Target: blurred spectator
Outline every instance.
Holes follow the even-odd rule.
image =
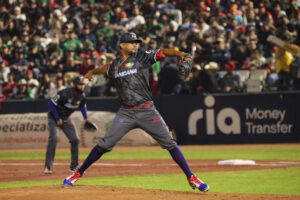
[[[92,86],[96,86],[105,85],[106,80],[105,79],[103,75],[94,75],[93,79],[91,80],[91,84]],[[99,68],[107,64],[107,59],[105,55],[101,55],[99,58],[100,59],[97,59],[95,68]]]
[[[45,69],[45,73],[48,74],[55,74],[62,71],[62,70],[57,62],[57,59],[55,57],[51,56],[48,61],[47,64],[47,68]]]
[[[0,53],[2,58],[8,62],[8,66],[9,65],[13,62],[13,57],[12,52],[9,46],[10,45],[8,45],[4,43],[3,45],[2,43],[1,51]]]
[[[161,35],[162,33],[163,25],[159,22],[157,18],[152,18],[152,16],[150,19],[150,23],[146,25],[147,29],[148,34],[149,32],[149,37],[152,39],[160,40],[162,39]]]
[[[76,35],[75,31],[70,31],[69,34],[69,38],[65,43],[64,41],[63,46],[64,50],[68,51],[69,50],[75,50],[73,51],[78,52],[83,48],[83,44],[77,37],[77,33]]]
[[[2,83],[2,93],[5,98],[8,99],[12,98],[14,90],[17,88],[18,82],[15,81],[15,78],[13,74],[11,73],[7,75],[7,83],[6,81],[3,85]]]
[[[185,94],[194,95],[200,94],[203,90],[203,88],[201,84],[201,81],[199,75],[200,75],[201,67],[200,65],[193,65],[192,69],[191,70],[191,75],[185,84],[186,85],[182,87],[182,89],[181,93]]]
[[[112,42],[115,33],[113,29],[110,27],[108,19],[105,17],[104,16],[101,20],[101,24],[100,28],[96,30],[97,41],[97,45],[99,46],[103,45],[108,46],[112,46],[113,42],[113,40]]]
[[[39,85],[39,81],[38,80],[33,78],[33,74],[32,70],[27,70],[26,73],[26,79],[28,87],[28,99],[36,99],[37,97],[38,89]]]
[[[46,64],[45,55],[43,51],[41,51],[41,47],[38,45],[33,45],[31,49],[29,50],[28,55],[28,59],[29,69],[32,69],[34,73],[34,75],[37,79],[39,76],[39,74],[40,72],[45,73],[46,71]]]
[[[8,75],[10,72],[10,68],[6,66],[5,60],[2,58],[0,58],[0,85],[2,85],[4,83],[8,82]]]
[[[136,26],[135,30],[136,30],[135,32],[137,33],[137,37],[143,42],[140,45],[141,48],[143,48],[147,49],[147,47],[151,39],[150,40],[149,33],[147,31],[146,26],[145,24],[141,24],[141,25]]]
[[[261,55],[257,49],[255,50],[253,50],[250,56],[251,57],[247,59],[244,63],[242,67],[242,69],[246,69],[248,70],[259,69],[266,63],[266,59]]]
[[[95,67],[91,59],[91,56],[88,54],[84,56],[83,59],[83,60],[78,69],[79,74],[83,75],[87,73],[89,71],[95,68]]]
[[[292,54],[289,52],[277,46],[275,51],[276,53],[276,73],[277,73],[279,77],[278,84],[278,89],[281,90],[288,90],[292,89],[293,81],[293,79],[290,73],[290,66],[294,58]],[[285,34],[282,39],[286,42],[290,44],[291,38],[289,34]]]
[[[63,78],[58,76],[56,78],[56,86],[57,92],[62,90],[66,88],[66,86],[64,84]]]
[[[156,95],[160,94],[159,81],[159,75],[161,67],[161,63],[162,62],[158,61],[153,64],[152,64],[150,69],[149,80],[152,93],[152,94]],[[157,49],[157,42],[152,40],[149,44],[149,50],[153,50]]]
[[[15,91],[14,90],[13,99],[15,99],[24,100],[28,98],[28,92],[27,81],[23,78],[18,81],[18,85]]]
[[[179,84],[178,75],[177,76],[178,72],[177,62],[178,62],[177,58],[171,58],[170,61],[163,66],[159,74],[159,85],[161,93],[162,94],[177,94],[180,92],[176,89],[178,89],[178,82]]]
[[[133,9],[132,13],[132,17],[129,17],[128,22],[126,25],[126,27],[129,31],[134,28],[138,25],[144,24],[146,23],[145,19],[142,15],[142,14],[139,9],[139,7],[135,6]]]
[[[93,47],[96,47],[96,36],[92,33],[91,32],[89,25],[85,25],[83,28],[83,31],[79,38],[80,38],[80,39],[83,44],[90,41]]]
[[[178,33],[177,28],[178,30],[178,25],[175,21],[171,21],[169,26],[169,30],[166,32],[165,36],[165,40],[172,42],[176,42],[178,37]]]
[[[220,82],[221,86],[221,91],[227,93],[229,93],[242,92],[243,88],[243,84],[241,80],[241,78],[239,74],[235,73],[235,70],[236,66],[234,62],[231,61],[226,64],[225,63],[226,71],[227,73],[224,75]]]
[[[24,78],[29,65],[28,61],[24,58],[23,50],[19,49],[15,52],[16,61],[11,65],[11,70],[15,77],[18,79]]]
[[[200,78],[201,84],[206,91],[206,92],[213,93],[220,92],[220,84],[221,78],[219,74],[216,72],[220,70],[218,63],[214,62],[210,62],[204,66],[204,70],[201,71],[199,76]]]
[[[221,70],[224,70],[225,68],[225,64],[230,61],[231,57],[231,55],[228,49],[226,49],[224,39],[219,37],[215,43],[215,45],[216,47],[211,56],[211,59],[209,60],[216,62],[220,66]]]
[[[55,95],[57,91],[56,92],[56,87],[54,83],[52,82],[51,81],[51,80],[48,74],[44,74],[42,79],[41,82],[40,86],[38,90],[38,95],[40,99],[49,99],[55,96]]]

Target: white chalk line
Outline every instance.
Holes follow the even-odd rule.
[[[106,163],[94,163],[93,166],[109,166],[113,167],[118,166],[128,166],[139,167],[144,166],[146,165],[140,164],[122,164]],[[0,166],[42,166],[45,164],[43,163],[0,163]],[[59,166],[63,166],[70,165],[70,163],[54,163],[54,165]]]

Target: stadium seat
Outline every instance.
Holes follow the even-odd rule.
[[[245,82],[249,79],[250,75],[250,71],[248,70],[236,70],[236,73],[240,75],[242,83],[243,82]]]
[[[259,80],[264,82],[266,80],[267,74],[267,70],[263,69],[257,69],[253,70],[250,70],[250,79],[255,80]]]
[[[247,83],[247,92],[261,92],[265,87],[267,75],[267,70],[263,69],[256,69],[254,70],[250,70],[250,76],[246,83]]]
[[[219,76],[219,78],[223,78],[223,76],[227,73],[224,69],[224,71],[217,71],[217,72]]]
[[[257,79],[248,79],[246,82],[247,87],[246,91],[249,93],[253,93],[260,92],[262,91],[264,86],[263,85],[261,81]]]

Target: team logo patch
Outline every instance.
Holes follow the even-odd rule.
[[[131,68],[136,64],[133,62],[127,62],[129,63],[125,63],[125,68]]]
[[[155,123],[161,121],[161,119],[159,117],[155,116],[154,115],[152,123]]]

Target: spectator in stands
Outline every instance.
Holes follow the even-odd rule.
[[[209,62],[209,63],[205,65],[202,74],[200,73],[199,77],[200,77],[201,84],[205,89],[207,92],[211,93],[215,93],[220,92],[220,84],[221,78],[218,72],[220,69],[217,62]]]
[[[95,67],[91,59],[91,55],[87,54],[83,57],[83,60],[78,69],[79,74],[83,75],[87,73],[89,71],[95,68]]]
[[[24,78],[29,65],[28,61],[24,58],[23,50],[22,49],[18,49],[15,53],[16,61],[11,66],[11,70],[12,72],[18,80],[19,79]]]
[[[42,79],[41,82],[40,86],[38,90],[38,97],[41,99],[49,99],[55,96],[55,95],[57,91],[56,92],[56,87],[54,83],[52,82],[51,81],[51,80],[48,74],[44,74]]]
[[[31,70],[27,70],[26,73],[25,79],[26,79],[28,87],[28,99],[36,99],[37,97],[38,92],[39,82],[37,79],[33,78],[33,71]]]
[[[18,81],[18,85],[16,89],[15,91],[14,89],[13,99],[15,99],[24,100],[28,98],[28,92],[27,81],[23,78]]]
[[[7,83],[6,81],[3,85],[2,83],[2,93],[5,99],[11,99],[13,95],[15,90],[16,90],[18,84],[19,83],[15,81],[15,78],[13,74],[11,73],[10,72],[7,76]]]
[[[4,43],[3,45],[2,43],[2,46],[0,50],[1,50],[0,53],[1,57],[6,61],[7,61],[7,65],[10,65],[13,61],[14,60],[13,57],[11,49],[9,46],[10,45],[8,45]]]
[[[106,81],[106,78],[102,75],[95,75],[91,81],[91,85],[94,86],[101,86],[105,85]],[[94,67],[99,68],[105,66],[107,63],[107,59],[105,55],[101,55],[99,58],[96,62],[96,66]]]
[[[254,50],[253,50],[250,56],[250,58],[246,59],[246,60],[243,65],[242,68],[242,69],[251,70],[256,69],[260,69],[265,63],[266,65],[266,59],[261,55],[257,49],[256,49]]]
[[[66,86],[64,84],[63,78],[59,76],[57,76],[55,80],[56,82],[56,88],[57,92],[62,90],[66,88]]]
[[[177,94],[180,92],[176,89],[178,89],[179,80],[178,79],[178,71],[177,62],[178,62],[177,58],[171,58],[169,63],[168,61],[162,68],[159,74],[159,85],[161,93],[162,94]]]
[[[71,30],[69,33],[69,38],[65,43],[64,41],[63,46],[64,50],[75,50],[73,51],[78,52],[83,49],[83,44],[77,37],[77,36],[76,32]]]
[[[161,41],[162,39],[162,33],[163,25],[159,22],[157,18],[150,17],[152,18],[148,19],[150,20],[150,23],[147,23],[146,29],[147,27],[147,32],[149,33],[149,37],[152,39]]]
[[[4,59],[2,58],[0,58],[0,86],[4,83],[8,82],[8,75],[10,72],[10,68],[6,66],[6,63]]]
[[[293,79],[290,73],[290,66],[294,58],[292,54],[289,52],[279,47],[276,47],[275,53],[276,51],[276,73],[277,73],[279,77],[278,84],[278,90],[290,90],[292,87],[293,83]],[[287,33],[282,37],[283,41],[290,43],[291,41],[291,36]]]
[[[145,24],[141,24],[137,26],[136,26],[135,30],[137,30],[134,32],[137,32],[137,36],[142,42],[140,48],[145,48],[146,50],[148,46],[151,39],[150,40],[149,33],[147,31],[146,26]]]
[[[97,40],[95,35],[93,34],[95,33],[91,33],[91,31],[89,25],[85,25],[83,28],[83,31],[79,38],[80,38],[81,42],[84,44],[89,41],[92,43],[93,47],[96,47],[96,44]]]
[[[45,73],[47,66],[46,67],[46,62],[45,55],[41,49],[42,48],[38,45],[33,45],[29,50],[28,55],[28,59],[29,69],[31,69],[33,71],[34,75],[34,77],[38,78],[40,73]]]
[[[231,61],[226,64],[225,63],[226,71],[227,72],[220,81],[221,91],[227,93],[231,93],[242,92],[243,86],[243,82],[242,84],[241,78],[239,74],[235,73],[235,70],[236,66],[234,62]]]
[[[138,6],[134,6],[132,13],[132,17],[129,17],[128,22],[126,25],[126,27],[128,30],[129,31],[136,27],[137,25],[144,24],[146,23],[145,19],[142,15]]]
[[[165,40],[173,42],[176,42],[178,37],[178,26],[177,21],[176,23],[173,19],[170,23],[169,27],[170,28],[166,29],[165,38]]]
[[[161,68],[161,63],[162,62],[158,61],[153,64],[152,65],[150,69],[149,80],[150,85],[151,89],[153,95],[157,95],[160,94],[159,81],[159,75]],[[149,50],[153,50],[157,49],[157,42],[153,40],[151,40],[149,44]]]
[[[200,75],[201,67],[200,65],[193,65],[192,69],[191,70],[191,77],[188,77],[188,79],[186,83],[184,84],[187,86],[183,86],[182,93],[184,94],[195,95],[200,94],[203,90],[203,86],[202,88],[201,81],[199,75]]]
[[[62,70],[57,62],[57,59],[55,57],[51,56],[48,61],[47,66],[49,66],[45,69],[45,73],[48,74],[55,74],[62,71]]]
[[[260,21],[264,23],[265,22],[267,21],[268,22],[271,24],[273,24],[273,19],[272,15],[268,10],[267,12],[267,7],[264,3],[260,3],[259,6],[259,11],[258,16]]]
[[[215,62],[219,65],[221,70],[224,70],[225,68],[225,64],[229,62],[231,58],[231,55],[227,48],[226,50],[224,39],[219,37],[215,43],[215,49],[212,54],[210,60]]]
[[[27,99],[29,99],[33,100],[37,99],[37,95],[39,84],[39,83],[36,79],[32,79],[27,82],[28,84],[28,90],[27,88],[28,94]]]

